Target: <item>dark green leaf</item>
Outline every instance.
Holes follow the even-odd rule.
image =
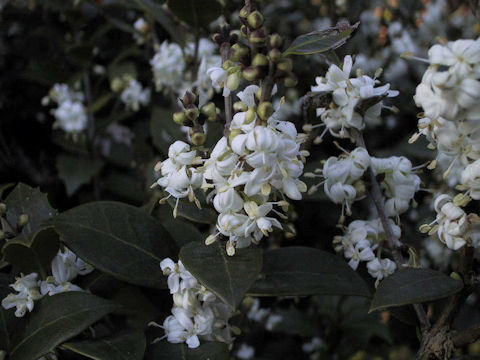
[[[304,247],[288,247],[264,252],[263,266],[260,278],[247,293],[257,296],[280,296],[320,294],[325,295],[355,295],[369,297],[371,294],[366,284],[359,275],[348,266],[343,259],[327,252],[316,249]]]
[[[431,301],[447,297],[456,293],[463,288],[463,283],[448,276],[438,271],[428,269],[412,268],[406,268],[396,272],[382,281],[377,289],[371,304],[370,311],[386,309],[386,308]]]
[[[201,242],[192,242],[186,245],[181,249],[179,257],[186,268],[190,272],[206,287],[217,295],[220,299],[233,308],[236,308],[243,298],[246,292],[252,285],[257,278],[262,266],[262,259],[261,250],[257,247],[253,245],[244,249],[237,249],[236,253],[233,257],[226,254],[224,243],[218,241],[208,246]]]
[[[194,222],[209,224],[215,224],[217,220],[217,213],[212,209],[208,207],[203,207],[200,210],[195,204],[188,201],[182,198],[178,203],[177,210],[178,215]],[[168,200],[168,204],[174,209],[176,205],[176,199],[170,197]]]
[[[50,262],[57,253],[60,245],[58,235],[53,228],[46,228],[39,231],[32,235],[21,235],[9,241],[4,245],[3,250],[4,260],[11,264],[18,266],[21,271],[27,274],[32,272],[36,272],[45,278],[46,273],[46,269],[50,268]]]
[[[153,345],[147,349],[147,353],[146,360],[158,360],[162,359],[175,360],[228,360],[230,359],[228,344],[217,342],[203,342],[198,348],[190,349],[184,344],[173,344],[164,340]]]
[[[36,231],[42,222],[56,215],[57,211],[51,207],[48,201],[47,195],[43,193],[37,188],[32,188],[22,183],[19,183],[6,198],[5,202],[7,206],[7,219],[12,226],[16,226],[18,217],[22,214],[26,214],[29,216],[29,220],[27,224],[23,229],[23,233],[26,234]]]
[[[17,321],[14,315],[14,311],[8,311],[3,308],[3,306],[0,306],[0,349],[8,350],[10,346],[10,339],[12,330]],[[15,280],[13,277],[3,273],[0,273],[0,299],[4,298],[13,291],[9,285],[15,282]]]
[[[294,307],[290,307],[289,309],[276,309],[274,313],[277,315],[281,316],[281,320],[273,326],[272,332],[279,332],[287,334],[304,336],[307,337],[311,336],[318,335],[318,319],[314,318],[310,315],[303,312]]]
[[[115,202],[94,202],[74,208],[59,215],[52,223],[61,236],[62,241],[81,258],[102,271],[122,280],[139,285],[157,288],[164,288],[167,283],[158,263],[165,258],[172,256],[174,246],[170,237],[163,227],[152,217],[143,211],[133,206]]]
[[[15,185],[15,183],[4,183],[6,184],[1,184],[0,187],[0,198],[4,197],[3,196],[3,193],[11,187]]]
[[[136,330],[138,331],[131,331],[96,340],[79,341],[66,343],[61,346],[63,347],[91,359],[98,360],[141,360],[143,359],[146,346],[146,340],[143,331]]]
[[[115,78],[119,78],[121,79],[126,75],[128,75],[132,77],[132,78],[136,78],[138,76],[135,64],[132,62],[114,62],[108,67],[107,72],[108,73],[109,81],[112,82]]]
[[[66,189],[67,196],[73,195],[81,186],[89,183],[100,171],[103,166],[103,162],[99,160],[92,160],[80,157],[80,158],[67,155],[59,155],[57,158],[56,165],[59,177],[64,182]]]
[[[197,241],[203,242],[205,238],[195,226],[189,223],[174,219],[175,220],[163,221],[162,224],[175,242],[179,248],[190,242]]]
[[[181,28],[176,23],[173,19],[170,13],[164,9],[161,5],[150,0],[136,0],[140,7],[151,15],[170,35],[178,44],[183,45],[185,42],[185,35]]]
[[[160,107],[154,107],[152,113],[150,123],[150,130],[152,138],[153,143],[157,149],[163,153],[166,157],[168,154],[168,149],[171,144],[176,140],[184,138],[184,135],[181,131],[179,125],[173,122],[172,117],[173,113],[168,109]]]
[[[319,31],[315,31],[307,34],[301,35],[294,40],[288,48],[284,51],[283,56],[292,55],[307,55],[317,53],[324,53],[335,49],[343,45],[350,37],[354,30],[358,27],[359,23],[352,25],[345,23],[337,25],[334,27]]]
[[[34,312],[28,317],[22,320],[20,326],[13,339],[10,354],[10,360],[35,360],[47,353],[63,342],[79,334],[89,326],[117,308],[115,304],[90,294],[81,292],[68,292],[46,297],[36,304]]]
[[[195,28],[206,27],[220,16],[222,11],[222,5],[216,0],[167,0],[167,3],[170,10],[179,18]]]

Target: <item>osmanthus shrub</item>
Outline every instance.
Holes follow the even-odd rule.
[[[475,6],[452,9],[452,5],[439,0],[420,5],[391,2],[332,2],[206,1],[59,1],[0,2],[1,44],[10,50],[2,67],[19,58],[18,83],[32,86],[34,116],[49,143],[40,154],[56,158],[47,164],[38,162],[26,151],[8,151],[11,139],[0,135],[0,153],[23,174],[0,186],[1,292],[0,360],[73,359],[313,359],[438,359],[478,355],[479,324],[480,166],[480,44]],[[32,43],[37,35],[40,44],[54,43],[52,59],[41,58]],[[27,99],[6,93],[16,103]],[[409,21],[405,11],[414,13],[416,21]],[[48,195],[24,182],[49,190]],[[418,106],[418,132],[414,133]]]

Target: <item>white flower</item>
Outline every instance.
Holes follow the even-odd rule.
[[[249,107],[254,107],[256,106],[255,99],[255,95],[258,90],[259,90],[259,86],[255,85],[248,85],[244,90],[237,93],[237,97],[246,105]]]
[[[302,351],[306,353],[310,353],[316,351],[320,349],[325,345],[323,340],[318,337],[313,337],[310,341],[302,344]]]
[[[207,74],[210,78],[215,89],[219,90],[223,88],[223,94],[221,94],[225,97],[230,95],[230,90],[226,85],[226,83],[228,75],[227,71],[225,70],[221,67],[214,66],[207,70]]]
[[[459,207],[453,204],[452,199],[446,195],[441,195],[435,199],[435,209],[437,213],[436,221],[438,226],[437,234],[441,242],[443,242],[449,248],[453,250],[458,250],[466,244],[467,232],[469,225],[467,214]]]
[[[154,76],[155,85],[157,90],[161,90],[166,87],[174,89],[182,87],[183,78],[183,74],[185,67],[185,63],[184,61],[181,47],[177,44],[173,43],[169,44],[168,41],[164,41],[150,62]]]
[[[134,111],[138,111],[141,105],[146,106],[150,99],[150,88],[143,89],[141,84],[135,79],[128,80],[128,86],[122,91],[121,96],[121,101],[125,104],[127,109],[130,109]]]
[[[470,197],[476,200],[480,200],[480,159],[470,164],[465,168],[461,174],[461,181],[464,186],[468,189],[468,193]]]
[[[144,18],[138,18],[134,23],[134,29],[141,34],[143,34],[147,31],[149,27],[147,22],[146,22]]]
[[[265,325],[266,330],[271,331],[275,330],[274,329],[283,319],[281,315],[274,314],[270,314],[267,319]]]
[[[58,108],[53,110],[53,114],[56,120],[54,126],[60,128],[68,133],[79,133],[85,130],[87,126],[88,121],[87,117],[86,110],[82,103],[77,101],[73,102],[69,100],[65,100],[67,101],[62,102]]]
[[[244,343],[242,343],[239,348],[235,353],[235,357],[240,358],[238,359],[246,360],[253,359],[255,354],[255,349],[251,346],[248,345]]]
[[[355,271],[358,267],[360,261],[370,261],[374,259],[375,255],[370,247],[370,243],[366,240],[361,240],[352,245],[347,246],[344,250],[344,256],[349,259],[348,265]]]
[[[387,277],[393,273],[396,269],[396,264],[389,259],[381,259],[375,258],[367,263],[367,267],[369,274],[373,277],[378,280],[382,280],[383,278]]]
[[[273,231],[273,227],[278,227],[276,228],[283,229],[280,223],[277,219],[270,217],[265,216],[272,212],[273,206],[271,203],[265,203],[259,206],[253,201],[249,201],[244,203],[244,209],[249,218],[247,227],[245,231],[245,236],[253,232],[256,239],[261,236],[260,231],[263,235],[267,236]]]
[[[480,40],[462,40],[464,39],[451,42],[448,42],[446,46],[440,45],[434,45],[428,52],[430,63],[437,65],[443,65],[451,67],[453,72],[457,72],[463,76],[474,70],[473,66],[480,63]]]
[[[34,307],[34,301],[42,298],[43,297],[38,286],[38,276],[35,272],[31,274],[17,278],[15,283],[9,286],[19,293],[15,294],[8,294],[2,301],[3,308],[8,309],[15,307],[16,308],[15,315],[17,317],[23,317],[28,309],[30,313]]]

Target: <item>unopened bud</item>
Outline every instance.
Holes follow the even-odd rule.
[[[154,167],[154,171],[157,172],[161,171],[162,165],[162,161],[160,161],[156,163]]]
[[[213,102],[209,102],[201,107],[201,113],[205,115],[206,116],[208,121],[215,121],[217,113],[216,112],[216,107],[214,103]]]
[[[112,91],[115,92],[120,92],[123,88],[123,82],[120,78],[116,77],[111,82],[110,86]]]
[[[196,134],[195,132],[191,138],[192,142],[195,146],[200,146],[204,144],[206,139],[206,137],[204,133],[198,132]]]
[[[285,58],[280,61],[279,61],[277,65],[277,69],[287,72],[291,72],[293,68],[292,60],[287,58]]]
[[[249,14],[249,10],[248,10],[247,6],[245,6],[240,10],[239,15],[239,17],[246,20]]]
[[[269,58],[272,62],[276,62],[280,60],[282,56],[282,55],[281,51],[276,48],[274,48],[268,52],[268,56]]]
[[[241,36],[244,38],[247,38],[248,36],[248,30],[247,26],[243,25],[242,25],[240,29]]]
[[[185,113],[182,111],[178,111],[173,114],[173,121],[178,124],[182,125],[186,119]]]
[[[291,73],[283,80],[284,82],[284,86],[287,87],[295,87],[298,83],[298,79],[295,74]]]
[[[456,272],[452,272],[450,275],[450,277],[454,279],[459,281],[463,281],[460,275]]]
[[[239,72],[235,72],[227,76],[226,86],[232,91],[236,90],[239,86],[241,82],[241,73]]]
[[[362,198],[366,193],[366,186],[364,181],[363,180],[359,180],[355,182],[354,187],[356,191],[356,197],[358,198]]]
[[[263,25],[264,19],[263,15],[258,11],[256,10],[254,11],[248,15],[247,20],[247,22],[250,28],[254,29],[258,29],[259,28]]]
[[[247,105],[242,102],[243,101],[238,101],[233,104],[233,108],[234,112],[243,112],[248,110],[248,109]]]
[[[186,91],[184,96],[183,99],[183,104],[186,105],[190,105],[195,103],[197,99],[196,95],[189,91]]]
[[[237,43],[242,36],[241,31],[239,30],[231,30],[229,36],[229,42],[230,44],[234,44]]]
[[[422,233],[427,233],[431,230],[431,226],[430,226],[427,224],[423,224],[419,227],[419,231]]]
[[[255,67],[267,67],[269,62],[266,56],[262,54],[256,54],[252,62],[252,66]]]
[[[194,107],[192,107],[190,108],[185,110],[185,115],[187,119],[193,121],[197,119],[199,115],[199,111],[198,108]]]
[[[29,220],[29,216],[26,214],[22,214],[18,217],[17,224],[19,227],[23,227],[28,224]]]
[[[260,118],[261,119],[265,121],[266,120],[273,114],[274,110],[273,106],[271,102],[261,102],[258,107],[257,112]]]
[[[249,51],[248,48],[240,44],[236,43],[237,44],[232,45],[229,51],[229,58],[231,61],[238,62],[242,60],[245,56],[247,56]]]
[[[251,67],[246,67],[242,72],[244,79],[251,82],[257,80],[261,75],[261,71],[259,68]]]
[[[265,43],[266,39],[266,35],[264,30],[262,29],[264,28],[260,28],[251,32],[249,39],[250,42],[255,45],[262,45]]]
[[[235,63],[230,60],[226,60],[222,65],[222,67],[223,69],[228,71],[228,69],[235,66]]]
[[[270,48],[274,49],[274,48],[278,49],[282,47],[283,43],[283,41],[282,37],[278,34],[272,34],[269,38],[269,44]]]
[[[256,116],[256,115],[255,111],[253,107],[252,107],[248,109],[245,116],[245,124],[249,124],[253,122],[255,120]]]

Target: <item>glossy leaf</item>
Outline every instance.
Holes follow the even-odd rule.
[[[386,308],[431,301],[447,297],[456,293],[463,288],[463,283],[435,270],[415,268],[406,268],[396,272],[382,281],[378,287],[371,304],[370,311],[386,309]]]
[[[60,245],[58,235],[53,228],[46,228],[39,231],[32,235],[21,235],[9,241],[4,245],[3,250],[4,260],[13,265],[18,266],[20,270],[26,274],[36,272],[45,278],[46,271],[50,266],[50,262],[57,253]]]
[[[35,360],[52,350],[57,346],[67,340],[79,334],[89,326],[117,308],[118,306],[113,303],[87,293],[81,292],[68,292],[42,298],[42,300],[35,304],[35,311],[25,318],[21,322],[13,340],[10,355],[10,360]]]
[[[317,31],[302,35],[296,38],[284,52],[282,56],[293,55],[307,55],[317,53],[324,53],[335,49],[345,44],[355,30],[359,26],[359,22],[353,25],[346,23],[342,23],[336,25],[336,26],[325,30]]]
[[[60,178],[64,183],[66,188],[66,192],[68,196],[72,195],[83,185],[90,183],[94,176],[98,174],[103,165],[103,161],[97,160],[93,161],[85,158],[79,158],[67,155],[61,155],[57,157],[56,166]]]
[[[225,249],[225,245],[218,241],[208,246],[201,242],[192,242],[186,245],[181,249],[179,257],[186,268],[206,287],[213,292],[223,301],[232,308],[236,308],[243,298],[245,294],[255,281],[262,267],[262,259],[261,250],[257,247],[253,245],[244,249],[237,249],[235,256],[227,256]]]
[[[287,247],[264,252],[263,267],[259,279],[247,293],[257,296],[273,296],[308,295],[316,294],[325,295],[354,295],[370,297],[370,292],[366,284],[358,274],[350,268],[344,260],[330,253],[316,249],[304,247]]]
[[[146,340],[143,331],[136,330],[118,334],[104,338],[93,340],[70,342],[63,344],[62,347],[84,356],[87,358],[97,360],[143,360],[146,346]]]
[[[175,242],[179,248],[190,242],[196,241],[204,242],[205,238],[199,230],[193,225],[189,223],[175,219],[174,220],[164,221],[162,224]]]
[[[150,346],[147,352],[146,360],[157,360],[161,359],[176,360],[229,360],[230,358],[228,344],[217,342],[207,342],[209,341],[202,342],[198,348],[192,349],[188,348],[186,344],[173,344],[164,340]]]
[[[200,209],[194,204],[185,199],[181,199],[178,203],[177,208],[177,216],[179,216],[192,221],[195,222],[207,224],[215,224],[217,220],[217,214],[212,208],[204,206]],[[176,205],[176,200],[173,198],[169,198],[167,202],[174,209]]]
[[[12,226],[16,226],[18,217],[22,214],[27,214],[29,217],[29,221],[24,227],[22,232],[25,234],[33,232],[37,230],[42,222],[56,215],[57,211],[49,205],[47,195],[43,193],[37,188],[32,188],[20,182],[10,193],[5,200],[7,207],[7,219]]]
[[[135,284],[149,287],[162,288],[166,287],[166,281],[158,263],[165,258],[173,255],[174,245],[169,235],[158,221],[143,211],[133,206],[115,202],[94,202],[79,206],[63,213],[54,219],[52,223],[61,236],[61,240],[82,259],[104,272],[122,280]]]
[[[179,18],[195,28],[206,27],[220,16],[222,11],[222,7],[219,1],[215,0],[167,0],[167,3],[170,10]]]

